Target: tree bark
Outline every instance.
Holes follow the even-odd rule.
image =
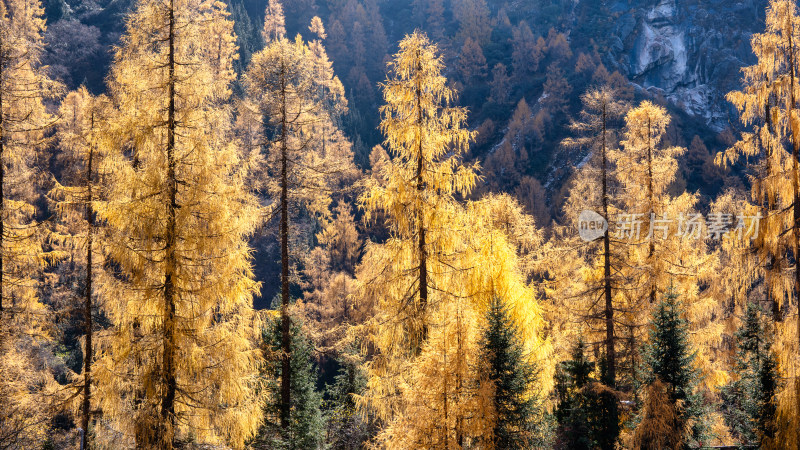
[[[798,345],[800,345],[800,194],[798,162],[800,158],[800,139],[798,135],[798,120],[796,108],[795,85],[796,81],[795,72],[795,58],[792,33],[794,32],[791,15],[786,19],[790,21],[788,39],[789,48],[790,90],[790,106],[789,117],[793,151],[792,166],[793,208],[793,224],[792,228],[794,245],[793,251],[795,262],[795,281],[794,285],[795,299],[798,311],[796,323],[798,336]],[[797,397],[795,401],[796,405],[795,417],[800,418],[800,372],[795,364],[795,393]],[[800,450],[800,427],[797,427],[797,448]]]
[[[175,115],[176,82],[175,73],[175,13],[174,0],[170,0],[169,13],[168,95],[169,99],[167,125],[167,214],[164,294],[163,329],[163,357],[162,380],[164,390],[161,408],[161,422],[159,429],[160,435],[157,444],[160,448],[172,450],[175,430],[175,398],[177,389],[175,359],[175,322],[176,308],[175,301],[176,247],[177,182],[176,178],[175,145],[176,124]]]
[[[92,177],[93,171],[94,142],[91,142],[88,156],[86,178],[87,194],[85,214],[87,225],[86,284],[85,288],[84,311],[85,345],[83,367],[84,376],[82,409],[81,416],[81,427],[84,431],[83,438],[84,444],[83,448],[89,450],[89,429],[91,398],[91,375],[93,324],[92,310],[93,258],[94,218],[92,209],[93,193]],[[93,136],[94,128],[94,112],[92,112],[90,128]]]
[[[5,140],[3,92],[2,85],[0,85],[0,320],[2,317],[4,309],[3,305],[4,289],[4,248],[5,219],[4,185],[5,178],[4,157],[4,146]],[[4,66],[5,62],[1,53],[0,55],[0,80],[2,79]]]
[[[420,204],[419,210],[417,211],[418,231],[419,273],[419,307],[422,324],[421,336],[415,350],[419,351],[423,342],[427,339],[427,323],[426,312],[428,301],[428,282],[426,234],[426,230],[424,220],[424,205]],[[424,124],[421,105],[422,97],[422,88],[420,84],[420,78],[422,70],[421,56],[418,49],[417,56],[417,75],[416,96],[418,117],[417,118],[418,151],[416,181],[416,188],[418,193],[419,203],[423,201],[425,186],[423,178],[424,165],[423,142]]]
[[[648,175],[648,189],[650,213],[655,213],[654,209],[655,205],[654,195],[653,180],[652,155],[653,151],[651,139],[652,133],[652,125],[650,117],[648,115],[648,120],[647,131],[648,135],[647,139]],[[651,266],[651,278],[653,274],[654,266],[653,256],[655,247],[653,237],[651,235],[649,245],[649,254],[648,258]],[[650,281],[652,283],[649,298],[651,304],[655,304],[656,298],[656,285],[652,278]]]
[[[281,163],[280,184],[281,188],[280,199],[280,228],[281,266],[281,335],[282,353],[280,423],[281,427],[285,429],[289,426],[289,422],[291,395],[291,363],[290,320],[288,308],[290,299],[289,282],[288,221],[288,135],[287,86],[286,73],[287,69],[282,59],[281,77]]]
[[[607,385],[612,388],[615,388],[616,375],[616,361],[614,329],[614,312],[612,300],[611,275],[610,234],[608,228],[604,234],[603,238],[604,252],[604,286],[606,333]],[[602,118],[602,166],[601,170],[602,182],[602,200],[603,216],[608,224],[608,220],[607,159],[607,105],[603,103]]]

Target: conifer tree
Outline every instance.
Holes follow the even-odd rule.
[[[61,119],[56,136],[65,155],[62,159],[71,166],[65,173],[67,187],[58,182],[49,195],[57,201],[56,207],[73,255],[73,263],[76,259],[83,263],[84,277],[81,295],[82,299],[84,341],[81,392],[80,425],[84,432],[84,446],[88,447],[91,434],[89,428],[92,412],[92,367],[94,359],[93,337],[95,316],[99,301],[106,295],[109,282],[103,269],[103,234],[96,222],[94,209],[95,203],[105,199],[101,180],[104,178],[98,169],[102,164],[104,151],[108,147],[100,142],[101,130],[108,120],[109,108],[107,98],[91,96],[84,86],[75,91],[70,92],[62,102],[60,110]]]
[[[640,423],[634,431],[633,442],[633,448],[637,450],[680,450],[683,446],[683,426],[680,419],[677,406],[670,398],[668,391],[668,386],[659,379],[655,380],[647,386],[642,409],[642,417]]]
[[[401,41],[400,50],[391,66],[392,73],[383,87],[387,104],[382,109],[386,145],[395,158],[382,160],[374,170],[367,193],[360,198],[368,219],[385,218],[391,236],[383,243],[369,243],[357,274],[359,304],[370,304],[375,316],[353,331],[365,339],[363,347],[372,349],[372,356],[366,365],[368,376],[366,392],[355,396],[357,407],[384,423],[375,444],[387,448],[447,447],[486,445],[491,433],[493,416],[479,413],[492,408],[488,382],[470,368],[476,367],[479,353],[479,323],[495,295],[505,298],[519,331],[528,359],[539,362],[550,348],[540,337],[542,318],[535,295],[524,280],[531,274],[527,254],[541,240],[530,216],[523,214],[521,207],[508,196],[492,196],[462,205],[456,196],[469,194],[477,179],[476,168],[460,163],[472,134],[463,128],[467,111],[448,106],[454,95],[442,75],[443,65],[435,46],[418,31]]]
[[[508,73],[507,68],[503,63],[498,63],[491,69],[492,79],[490,83],[490,101],[503,105],[507,104],[510,96],[511,84],[511,79]]]
[[[0,318],[3,322],[2,329],[10,331],[15,324],[22,326],[20,321],[33,323],[35,317],[22,317],[40,308],[36,294],[36,270],[42,263],[41,235],[35,223],[34,189],[35,182],[30,164],[36,153],[44,144],[44,133],[53,120],[45,110],[43,100],[51,94],[47,89],[54,87],[44,75],[40,66],[40,59],[43,46],[42,36],[45,26],[42,7],[37,0],[16,0],[3,3],[0,7],[0,209],[2,215],[0,222]]]
[[[616,166],[615,177],[623,194],[619,198],[619,208],[614,235],[623,243],[625,269],[618,277],[625,280],[625,289],[620,291],[620,303],[625,311],[618,322],[625,340],[622,351],[626,361],[628,376],[634,384],[638,382],[635,368],[638,364],[638,348],[645,338],[643,325],[658,302],[659,297],[671,283],[680,291],[691,322],[694,342],[698,349],[698,360],[705,374],[713,373],[714,368],[709,350],[717,345],[715,339],[718,334],[709,332],[716,325],[712,322],[719,317],[719,302],[712,297],[710,290],[701,289],[703,282],[709,280],[714,274],[708,253],[707,240],[710,236],[702,218],[695,209],[699,195],[685,192],[677,196],[672,195],[670,188],[676,177],[679,156],[686,150],[681,147],[671,146],[665,135],[671,119],[663,107],[645,101],[627,113],[621,148],[610,152],[610,159]],[[717,380],[721,377],[712,377],[709,381]]]
[[[485,78],[487,69],[486,59],[481,48],[480,44],[468,37],[465,41],[458,60],[458,70],[464,82],[469,83]]]
[[[650,386],[657,381],[664,383],[669,401],[674,407],[680,424],[676,429],[683,433],[680,439],[682,448],[688,448],[704,438],[704,406],[697,390],[700,379],[698,370],[695,366],[695,353],[689,340],[689,328],[687,320],[683,317],[685,311],[672,287],[670,287],[653,313],[649,339],[645,347],[645,365],[643,382],[645,386]],[[652,425],[642,420],[638,428],[646,429]],[[660,420],[655,416],[653,420]]]
[[[106,222],[112,235],[107,249],[116,269],[117,283],[111,288],[105,308],[114,330],[101,343],[95,374],[103,425],[96,427],[96,436],[113,448],[133,444],[140,448],[169,449],[189,440],[241,448],[258,428],[261,416],[255,383],[260,360],[252,297],[259,287],[253,278],[247,237],[251,234],[260,210],[255,198],[242,183],[246,177],[231,130],[230,101],[235,41],[224,4],[187,0],[142,0],[127,19],[126,32],[116,53],[110,77],[110,92],[118,108],[108,129],[109,151],[102,169],[112,175],[108,201],[97,204],[98,219]]]
[[[666,212],[669,203],[674,203],[667,192],[668,185],[674,180],[677,167],[676,157],[682,154],[685,149],[677,147],[666,147],[661,144],[671,119],[664,108],[646,101],[626,114],[625,118],[626,126],[621,150],[611,152],[611,158],[618,167],[617,177],[628,194],[622,201],[626,213],[640,213],[647,226],[651,221],[650,213],[659,217]],[[659,289],[664,290],[666,286],[658,286],[659,277],[655,275],[664,272],[658,263],[661,259],[656,251],[656,235],[650,239],[639,241],[647,247],[645,259],[648,266],[645,291],[650,303],[655,305]]]
[[[340,352],[345,350],[351,341],[346,333],[349,326],[360,322],[364,315],[350,300],[350,296],[355,292],[355,271],[362,252],[363,242],[359,236],[349,205],[341,201],[334,209],[336,215],[331,220],[323,219],[322,230],[316,235],[319,245],[309,252],[304,259],[304,298],[295,304],[295,313],[304,318],[304,330],[315,345],[316,351],[327,357],[337,357]]]
[[[565,300],[578,314],[586,320],[596,339],[601,339],[604,345],[605,377],[598,380],[612,390],[617,388],[618,349],[616,344],[620,338],[619,325],[625,323],[624,306],[620,293],[625,291],[625,244],[613,235],[608,228],[597,240],[597,244],[591,243],[585,245],[572,241],[567,242],[568,261],[574,261],[576,265],[566,265],[562,270],[558,293],[566,299],[579,298],[583,301],[577,303]],[[578,136],[565,139],[562,143],[566,148],[590,151],[585,163],[578,169],[565,206],[565,212],[578,230],[578,215],[585,210],[595,211],[610,224],[618,211],[620,201],[617,186],[616,168],[609,155],[618,148],[617,128],[621,118],[628,108],[627,104],[616,99],[616,92],[609,86],[590,90],[582,96],[584,108],[579,119],[572,122],[570,128]],[[608,413],[603,422],[609,427],[602,433],[607,439],[603,448],[614,445],[619,433],[617,402],[615,396],[604,396],[601,400],[607,402]]]
[[[269,363],[266,375],[270,389],[266,411],[266,421],[254,443],[256,448],[301,450],[321,448],[324,431],[324,424],[321,411],[322,395],[316,389],[317,372],[312,360],[313,345],[303,333],[299,325],[293,323],[291,329],[292,355],[290,367],[292,384],[291,401],[288,426],[284,426],[281,420],[282,401],[279,388],[273,380],[282,380],[281,373],[283,369],[281,354],[283,347],[281,341],[283,337],[282,320],[280,316],[268,324],[264,332],[264,342]]]
[[[290,249],[290,212],[300,206],[312,214],[326,216],[331,199],[330,195],[341,175],[353,170],[351,147],[335,125],[339,115],[347,111],[341,83],[335,76],[324,48],[319,40],[308,44],[298,35],[294,41],[287,40],[282,31],[283,17],[279,1],[270,1],[267,16],[273,23],[265,23],[267,47],[253,56],[245,78],[248,95],[256,110],[262,135],[260,143],[266,151],[266,189],[280,222],[279,227],[281,270],[281,311],[284,335],[282,339],[284,357],[281,386],[282,398],[282,423],[287,427],[291,392],[291,372],[289,368],[291,356],[290,321],[289,317],[291,256],[295,249]],[[319,19],[311,26],[320,38],[325,34]]]
[[[374,416],[385,424],[377,438],[378,445],[388,448],[467,446],[490,446],[495,417],[491,383],[483,372],[473,369],[480,366],[480,322],[496,296],[505,297],[509,315],[513,318],[528,363],[540,364],[546,374],[543,380],[551,380],[552,367],[546,359],[550,344],[541,339],[542,315],[533,291],[524,282],[530,271],[528,256],[539,242],[539,235],[530,218],[509,195],[501,195],[467,203],[463,208],[456,204],[450,219],[451,236],[440,241],[448,244],[447,252],[456,256],[438,277],[429,312],[430,335],[418,352],[411,346],[398,313],[403,308],[402,293],[395,284],[399,267],[408,264],[409,254],[401,254],[402,259],[392,259],[395,254],[388,245],[370,244],[358,274],[360,302],[372,302],[375,317],[353,331],[365,337],[365,346],[375,350],[366,366],[369,375],[366,392],[355,396],[359,409]],[[536,388],[527,394],[537,396]]]
[[[726,422],[733,434],[739,438],[743,444],[759,443],[760,446],[769,448],[773,445],[776,431],[776,402],[775,395],[779,387],[779,380],[777,372],[777,362],[772,349],[772,334],[765,322],[759,307],[753,303],[749,303],[741,326],[736,333],[737,351],[735,371],[739,378],[726,385],[722,391]]]
[[[57,255],[42,252],[43,229],[36,219],[37,182],[34,169],[31,165],[39,151],[44,148],[46,132],[54,120],[46,111],[43,101],[54,94],[57,87],[46,76],[41,63],[45,25],[42,6],[38,0],[8,0],[0,3],[0,399],[0,443],[15,448],[32,448],[43,440],[47,427],[47,399],[44,395],[46,386],[52,382],[47,363],[40,358],[40,338],[46,336],[47,310],[39,300],[38,292],[41,269]]]
[[[283,6],[279,0],[269,0],[268,4],[265,11],[264,25],[262,31],[262,37],[266,43],[282,39],[286,36],[285,22],[285,18],[283,10]]]
[[[588,423],[589,421],[581,393],[590,381],[591,374],[594,370],[594,364],[586,358],[584,340],[579,339],[572,352],[571,359],[560,363],[556,375],[556,386],[557,404],[555,415],[559,425],[558,433],[559,437],[559,443],[565,448],[584,449],[593,448],[593,442]]]
[[[784,300],[794,298],[800,311],[800,274],[796,266],[800,249],[800,149],[800,132],[797,101],[800,54],[797,44],[800,39],[800,18],[796,2],[789,0],[771,0],[767,7],[764,33],[755,33],[751,40],[752,49],[758,60],[756,64],[743,68],[743,90],[730,92],[727,97],[739,111],[742,122],[752,128],[733,147],[717,157],[717,163],[734,163],[741,156],[760,156],[752,189],[753,202],[760,207],[764,219],[755,243],[764,266],[763,271],[775,318],[781,321]],[[797,315],[794,332],[789,331],[789,323],[778,323],[776,329],[779,338],[776,347],[781,367],[791,371],[795,381],[787,384],[779,396],[779,414],[787,419],[781,423],[792,424],[779,432],[786,444],[800,447],[800,365],[796,360],[800,346],[800,315]]]
[[[546,46],[544,39],[540,37],[537,39],[527,22],[523,20],[513,30],[513,38],[512,43],[513,51],[512,55],[513,63],[514,75],[519,82],[537,70],[540,62],[543,59]]]
[[[503,301],[496,297],[487,311],[486,325],[481,342],[483,364],[482,369],[494,387],[493,402],[496,415],[493,433],[494,437],[493,448],[504,449],[522,449],[541,445],[541,430],[536,431],[541,421],[542,412],[536,395],[531,395],[537,380],[536,368],[526,357],[523,346],[518,337],[516,328]]]
[[[361,395],[366,388],[367,379],[362,360],[353,348],[348,348],[338,360],[340,367],[333,384],[326,387],[327,395],[330,399],[327,415],[328,433],[331,447],[338,450],[353,450],[363,448],[367,443],[377,433],[377,425],[370,415],[365,416],[359,413],[354,395]]]
[[[572,215],[583,209],[597,210],[606,221],[610,223],[614,197],[611,185],[614,181],[614,169],[609,159],[609,153],[616,148],[617,142],[615,125],[617,120],[623,115],[627,108],[626,104],[615,99],[615,92],[610,88],[604,87],[588,91],[582,97],[584,107],[579,121],[574,121],[571,125],[572,131],[582,135],[577,138],[568,138],[562,145],[575,148],[588,148],[591,153],[589,164],[583,166],[581,173],[573,189],[576,198],[568,202]],[[620,273],[619,254],[615,260],[611,249],[612,239],[610,231],[606,230],[602,236],[602,249],[600,256],[603,271],[601,282],[589,287],[587,294],[594,297],[597,292],[602,292],[604,309],[603,314],[605,322],[605,354],[608,367],[608,385],[613,389],[616,385],[616,365],[614,304],[613,300],[615,287],[621,283],[613,278]],[[614,240],[615,245],[620,243]],[[595,303],[593,297],[591,303]]]
[[[477,178],[475,168],[462,165],[460,160],[474,134],[465,128],[466,109],[448,106],[456,94],[446,83],[446,78],[442,76],[443,64],[436,47],[423,33],[416,32],[405,37],[400,43],[400,49],[391,65],[392,74],[383,86],[386,103],[381,109],[384,118],[381,124],[389,150],[395,157],[382,169],[382,184],[373,186],[361,199],[368,219],[379,211],[386,214],[394,235],[387,244],[397,256],[412,257],[400,272],[409,272],[396,287],[403,292],[401,302],[409,307],[402,307],[409,344],[418,351],[427,336],[427,309],[432,292],[430,276],[441,272],[443,250],[447,245],[446,231],[455,195],[469,193]]]
[[[571,353],[570,359],[560,363],[555,375],[556,381],[555,389],[557,400],[555,416],[558,423],[556,447],[567,449],[614,448],[617,443],[619,429],[616,393],[605,386],[602,380],[607,379],[605,362],[601,360],[597,365],[586,356],[586,345],[580,336]]]

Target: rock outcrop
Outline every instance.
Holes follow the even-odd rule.
[[[701,118],[712,128],[720,130],[736,119],[730,105],[724,98],[726,93],[740,86],[741,68],[756,61],[749,46],[752,33],[763,30],[766,0],[745,0],[741,1],[719,0],[673,0],[639,1],[618,1],[609,7],[615,24],[609,52],[606,56],[606,63],[625,74],[642,89],[662,95],[693,116]]]

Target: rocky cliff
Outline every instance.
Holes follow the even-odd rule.
[[[614,3],[609,6],[614,22],[614,34],[611,38],[609,52],[605,57],[608,64],[624,73],[641,88],[665,96],[692,116],[701,118],[712,128],[719,130],[736,121],[729,103],[723,99],[726,93],[739,87],[741,75],[740,68],[753,63],[755,59],[750,47],[751,33],[763,30],[766,0],[744,0],[740,1],[722,0],[653,0]]]

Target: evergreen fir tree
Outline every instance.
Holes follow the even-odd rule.
[[[695,353],[690,346],[687,320],[682,317],[683,308],[671,286],[652,315],[652,327],[649,334],[649,341],[644,350],[645,373],[643,379],[647,386],[658,380],[665,383],[669,400],[676,408],[680,425],[679,429],[686,430],[688,425],[687,434],[681,438],[682,447],[686,448],[704,438],[703,406],[702,400],[696,389],[700,380],[699,370],[695,366]],[[638,426],[643,429],[650,427],[648,420],[642,420]]]
[[[763,446],[774,440],[776,429],[775,417],[776,413],[775,395],[778,388],[778,378],[776,357],[772,349],[772,339],[759,307],[749,302],[745,315],[744,321],[736,334],[737,346],[737,353],[735,370],[740,377],[731,382],[721,390],[725,420],[733,435],[744,444],[758,443]]]
[[[536,432],[536,423],[542,412],[535,393],[531,392],[535,385],[537,376],[536,366],[527,360],[522,344],[517,336],[517,329],[503,301],[496,296],[487,312],[487,327],[484,332],[482,344],[484,367],[487,377],[494,385],[494,406],[496,414],[496,420],[494,428],[494,448],[505,449],[530,448],[538,443],[539,437]]]
[[[368,440],[376,434],[377,430],[376,423],[370,417],[360,413],[357,408],[353,395],[362,393],[366,387],[367,379],[359,359],[354,350],[350,349],[338,359],[341,365],[332,385],[326,386],[329,408],[327,412],[327,423],[330,448],[352,450],[364,448]]]
[[[253,446],[258,449],[311,450],[321,448],[324,435],[324,424],[321,411],[322,395],[316,389],[317,372],[312,361],[313,346],[303,332],[298,324],[293,321],[290,334],[291,340],[292,356],[290,360],[291,398],[288,420],[283,427],[280,418],[281,408],[280,385],[282,365],[282,320],[279,316],[269,324],[263,334],[265,351],[268,360],[266,377],[269,381],[268,386],[270,394],[266,408],[264,425],[260,431]]]
[[[587,358],[585,352],[585,344],[581,337],[572,352],[571,359],[560,363],[556,372],[556,388],[557,403],[555,415],[558,424],[556,448],[573,449],[614,448],[617,440],[619,427],[617,421],[617,399],[615,393],[597,380],[593,374],[596,369],[596,364]],[[600,379],[607,378],[606,362],[600,360]],[[615,422],[610,425],[609,420]],[[609,429],[613,430],[610,434]]]

